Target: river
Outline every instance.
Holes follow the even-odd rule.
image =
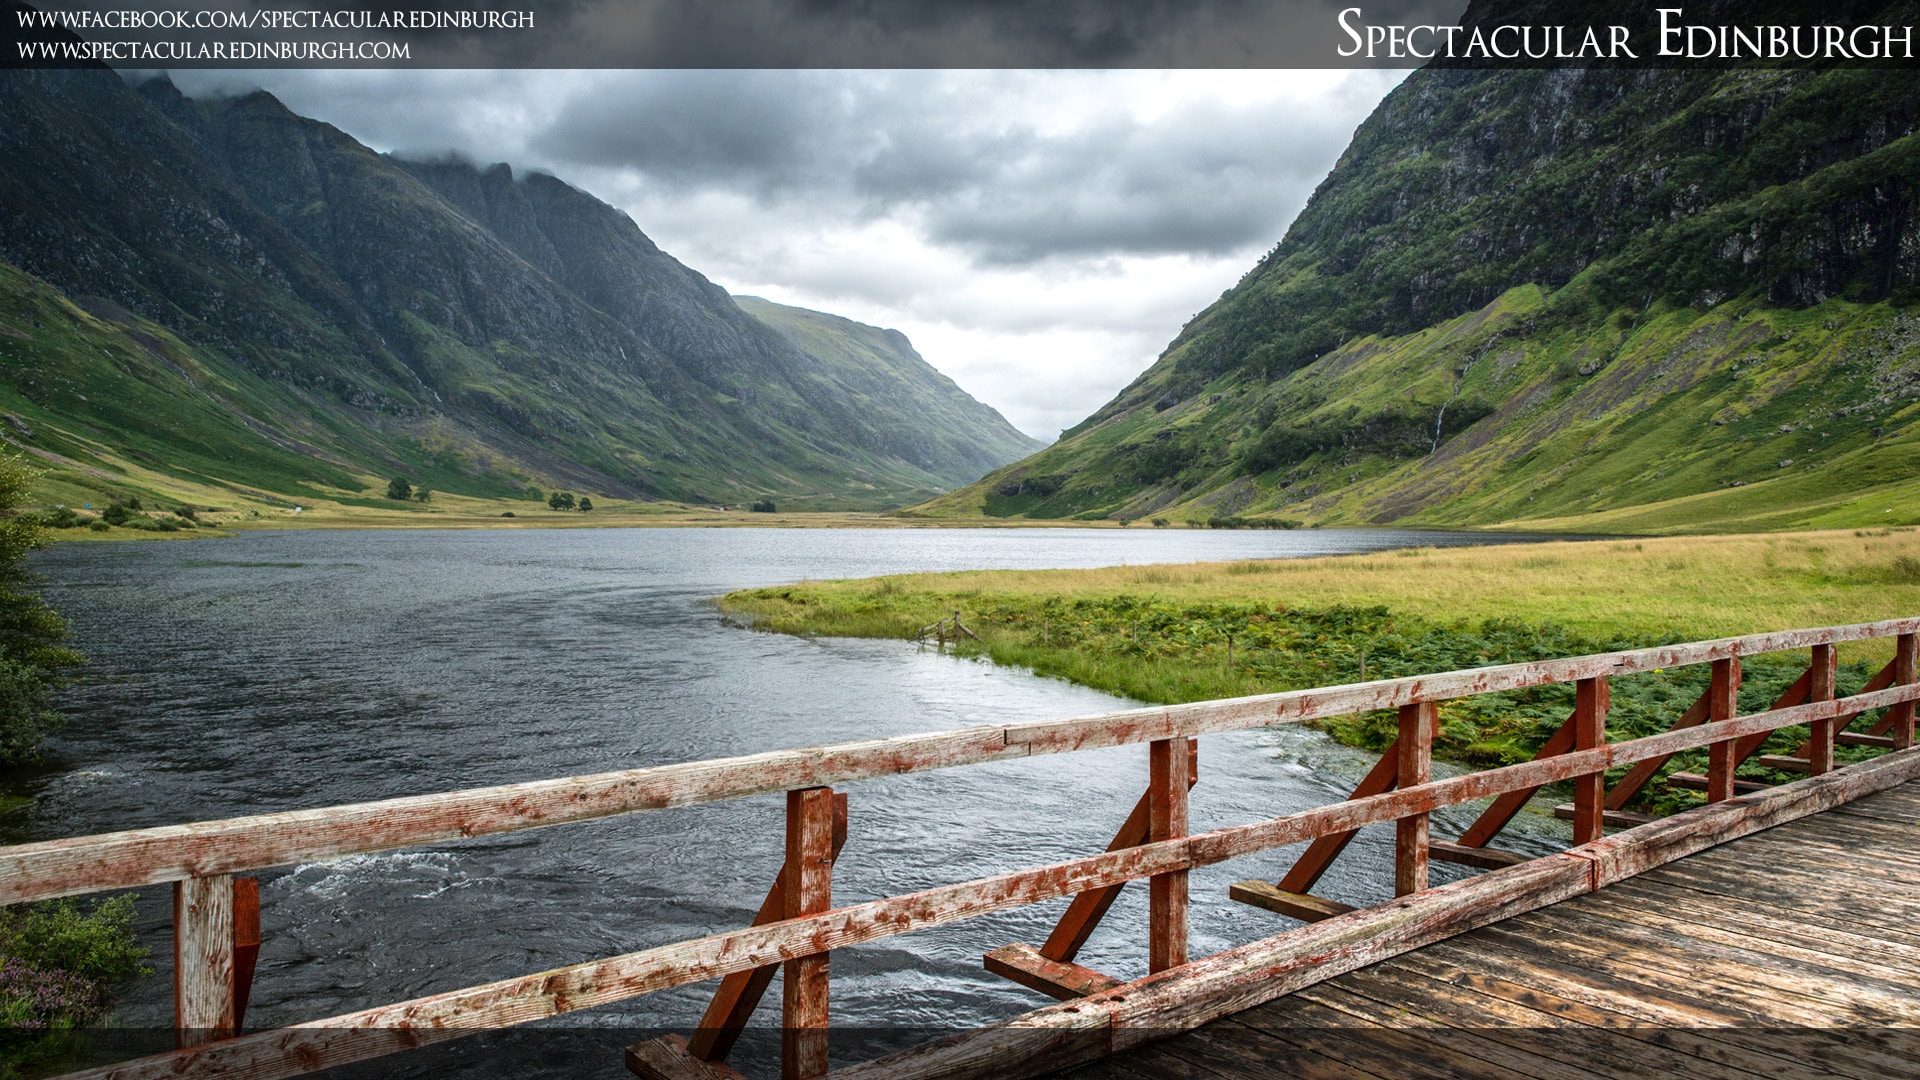
[[[1072,567],[1300,556],[1524,538],[1398,530],[1227,531],[1074,529],[586,529],[505,531],[284,531],[197,542],[65,544],[35,556],[47,599],[66,613],[91,664],[64,699],[71,717],[43,768],[11,784],[18,801],[0,826],[16,842],[644,766],[884,735],[1106,711],[1131,704],[1097,691],[895,642],[784,637],[728,626],[710,600],[734,587],[923,570]],[[715,932],[748,922],[780,862],[782,802],[773,796],[262,872],[264,935],[248,1028],[293,1023]],[[1145,785],[1145,747],[1127,747],[852,784],[850,839],[834,873],[837,904],[1089,854],[1103,847]],[[1042,941],[1063,900],[834,953],[835,1062],[855,1060],[879,1044],[967,1027],[1034,1008],[1046,1000],[982,970],[980,953],[1011,941]],[[355,1076],[625,1076],[617,1048],[648,1029],[691,1027],[712,988],[701,985],[556,1019],[530,1035],[477,1038],[379,1063]],[[1252,820],[1341,799],[1372,759],[1309,731],[1282,728],[1204,738],[1191,815],[1196,830]],[[141,890],[138,927],[158,974],[126,988],[106,1058],[163,1047],[171,1007],[168,893]],[[1287,921],[1226,900],[1227,883],[1256,875],[1277,879],[1296,852],[1290,848],[1193,874],[1193,956],[1279,932]],[[1126,890],[1080,960],[1124,979],[1145,973],[1144,886]],[[1391,893],[1391,826],[1366,830],[1316,891],[1355,904]],[[1523,814],[1508,845],[1540,853],[1565,845],[1565,827],[1542,814]],[[750,1076],[772,1060],[764,1037],[736,1052]],[[755,1023],[778,1025],[776,987]],[[1467,818],[1438,814],[1437,835],[1452,835]]]

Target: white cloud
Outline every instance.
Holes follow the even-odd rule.
[[[904,331],[928,360],[1029,433],[1047,439],[1086,416],[1146,367],[1186,321],[1233,283],[1279,237],[1367,113],[1405,73],[1277,71],[888,71],[510,71],[177,73],[188,94],[261,85],[298,112],[331,122],[377,149],[417,156],[448,153],[546,170],[624,209],[664,249],[731,291],[828,311]]]

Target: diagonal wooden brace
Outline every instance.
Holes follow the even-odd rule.
[[[1119,895],[1125,883],[1121,883],[1085,891],[1076,895],[1039,951],[1040,955],[1049,960],[1065,963],[1073,960]],[[1142,796],[1106,850],[1113,851],[1140,846],[1148,841],[1150,826],[1151,792]],[[1192,786],[1198,780],[1197,743],[1190,740],[1188,758],[1188,786]]]
[[[1320,838],[1314,841],[1277,886],[1281,892],[1307,894],[1332,863],[1357,834],[1357,829]],[[1399,766],[1399,742],[1397,737],[1357,786],[1350,798],[1357,799],[1389,792],[1397,786]]]
[[[770,985],[779,965],[772,964],[727,976],[722,982],[693,1036],[687,1040],[687,1055],[703,1061],[720,1062],[726,1058]],[[751,925],[759,926],[785,919],[785,886],[788,873],[784,864]],[[847,795],[834,793],[832,851],[836,860],[846,842],[848,825]]]
[[[1505,793],[1497,798],[1459,838],[1458,846],[1468,848],[1485,848],[1540,789],[1534,788]],[[1565,754],[1574,748],[1578,712],[1576,709],[1536,753],[1534,761]]]

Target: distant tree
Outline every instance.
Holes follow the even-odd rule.
[[[578,501],[578,509],[583,512],[594,510],[593,503],[589,497],[583,496]]]
[[[100,520],[111,526],[122,526],[128,523],[134,516],[130,504],[119,502],[113,502],[101,513]]]
[[[572,510],[575,506],[575,497],[571,492],[555,491],[548,498],[548,505],[554,510]]]
[[[429,502],[433,493],[430,489],[422,487],[415,490],[413,494],[413,498],[420,503],[425,503]]]
[[[398,501],[408,501],[412,496],[412,486],[409,481],[401,477],[395,477],[389,481],[386,493],[387,498]]]
[[[750,510],[754,512],[771,513],[776,512],[776,503],[769,497],[758,500],[751,504]]]
[[[529,486],[522,492],[522,497],[530,501],[539,502],[545,500],[546,496],[542,489],[535,486]]]
[[[13,513],[25,496],[33,475],[16,459],[0,459],[0,767],[13,767],[35,760],[42,739],[59,725],[61,718],[51,707],[51,692],[63,682],[67,671],[83,662],[81,654],[65,645],[69,631],[64,620],[26,587],[33,581],[24,557],[41,543],[37,516]]]
[[[174,512],[176,516],[190,520],[197,520],[197,511],[191,506],[183,505],[176,508]]]

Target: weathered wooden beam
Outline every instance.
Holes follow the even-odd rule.
[[[829,788],[808,788],[787,793],[784,917],[788,922],[827,912],[831,907],[831,879],[833,860],[834,793]],[[814,1080],[828,1072],[828,1053],[830,956],[825,946],[787,959],[783,967],[782,1080]]]
[[[1255,879],[1235,883],[1228,888],[1230,899],[1305,922],[1315,922],[1353,911],[1353,906],[1323,897],[1286,891],[1260,880]]]
[[[1670,756],[1653,758],[1638,762],[1608,791],[1605,801],[1607,811],[1620,811],[1637,796],[1669,760]],[[1706,722],[1712,693],[1710,687],[1688,708],[1669,730],[1679,730],[1696,726]]]
[[[1896,661],[1888,661],[1862,688],[1862,693],[1880,690],[1892,685]],[[1836,735],[1836,742],[1843,745],[1847,744],[1847,739],[1854,734],[1847,731],[1848,726],[1861,714],[1856,713],[1836,717],[1833,724]],[[1885,716],[1866,733],[1872,737],[1884,735],[1887,724]],[[1794,751],[1794,756],[1806,756],[1809,751],[1808,745],[1804,743]]]
[[[1889,749],[1896,748],[1894,736],[1866,734],[1841,731],[1835,734],[1835,743],[1841,745],[1862,746]]]
[[[839,908],[817,915],[743,929],[360,1011],[71,1075],[73,1080],[160,1080],[198,1068],[245,1080],[272,1080],[378,1056],[484,1029],[509,1026],[706,980],[799,956],[842,948],[1172,870],[1196,867],[1509,791],[1732,737],[1920,698],[1920,686],[1902,686],[1720,723],[1719,728],[1674,731],[1549,759],[1445,778],[1414,788],[1186,837]],[[1845,777],[1884,762],[1920,764],[1920,755],[1898,752],[1802,784]],[[1544,860],[1470,879],[1483,881],[1502,873],[1520,874]],[[1395,903],[1410,907],[1443,890],[1435,889]]]
[[[1836,649],[1832,644],[1823,643],[1812,646],[1808,674],[1808,699],[1814,701],[1827,701],[1835,697]],[[1833,719],[1814,720],[1810,726],[1810,736],[1805,745],[1806,771],[1813,775],[1821,775],[1833,769],[1837,725]]]
[[[1603,825],[1608,828],[1624,829],[1636,827],[1660,819],[1655,816],[1619,810],[1606,810],[1603,814]],[[1575,805],[1569,802],[1556,805],[1553,812],[1556,818],[1567,821],[1574,821],[1577,811]]]
[[[437,794],[33,843],[0,849],[0,905],[391,849],[990,761],[1303,721],[1607,675],[1627,674],[1767,652],[1920,632],[1920,617],[1844,626],[1778,632],[1620,652],[1029,723],[972,728]]]
[[[1897,635],[1893,682],[1897,685],[1910,685],[1920,678],[1920,637],[1910,630]],[[1886,718],[1896,749],[1905,749],[1914,746],[1915,736],[1916,707],[1914,702],[1907,701],[1889,708]]]
[[[745,1080],[740,1073],[721,1062],[702,1060],[689,1052],[687,1039],[675,1032],[625,1047],[624,1060],[629,1071],[645,1080]]]
[[[1802,757],[1796,757],[1789,755],[1763,755],[1753,759],[1755,763],[1764,767],[1771,768],[1783,771],[1808,773],[1812,771],[1809,759]]]
[[[1487,870],[1498,869],[1528,861],[1531,857],[1520,853],[1441,840],[1430,840],[1430,855],[1432,859],[1459,865],[1465,865]]]
[[[1575,747],[1581,750],[1592,750],[1606,745],[1606,722],[1610,701],[1610,685],[1605,677],[1581,680],[1576,687],[1576,706],[1574,711]],[[1573,777],[1575,815],[1573,829],[1573,843],[1580,844],[1599,839],[1603,833],[1604,799],[1604,774],[1596,772]]]
[[[1110,989],[1121,984],[1120,980],[1079,964],[1050,959],[1031,947],[1020,942],[985,953],[983,960],[986,969],[1027,987],[1061,1000],[1072,1000]]]
[[[1712,777],[1695,773],[1673,773],[1666,778],[1669,785],[1674,788],[1707,792],[1711,791]],[[1749,794],[1767,789],[1773,785],[1758,781],[1735,779],[1732,784],[1732,794]]]
[[[1396,784],[1404,791],[1432,780],[1432,746],[1438,722],[1437,705],[1431,701],[1401,706],[1398,712],[1398,733],[1396,743]],[[1395,873],[1395,896],[1405,896],[1427,889],[1429,881],[1429,843],[1430,819],[1427,813],[1417,813],[1396,820]]]
[[[706,1061],[723,1061],[746,1026],[778,970],[778,965],[770,964],[749,971],[730,974],[722,981],[693,1035],[686,1042],[687,1053]],[[751,925],[760,926],[786,918],[786,882],[790,872],[785,860]],[[848,803],[846,793],[833,794],[833,828],[832,857],[836,861],[846,842],[848,826]]]
[[[1815,675],[1814,664],[1810,663],[1809,667],[1770,705],[1769,709],[1783,708],[1804,703],[1809,700]],[[1735,747],[1734,760],[1736,769],[1757,752],[1772,733],[1761,733],[1738,740]]]
[[[1314,840],[1277,885],[1279,892],[1306,895],[1336,859],[1359,833],[1357,829],[1320,837]],[[1391,791],[1397,785],[1399,765],[1399,744],[1397,738],[1386,750],[1355,787],[1348,799],[1365,798]]]
[[[1490,843],[1536,793],[1537,789],[1509,792],[1502,795],[1489,806],[1460,837],[1459,845],[1472,848],[1481,848]],[[1575,726],[1578,716],[1577,712],[1570,714],[1534,755],[1535,760],[1563,754],[1575,748]]]
[[[1125,883],[1085,891],[1075,896],[1039,951],[1049,959],[1071,963],[1120,894]],[[1140,845],[1148,840],[1151,791],[1142,795],[1106,850],[1110,852]],[[1198,781],[1198,741],[1192,739],[1188,765],[1188,781],[1190,787]]]
[[[1151,742],[1149,749],[1149,842],[1165,842],[1185,837],[1189,831],[1189,782],[1187,767],[1193,749],[1186,738]],[[1188,872],[1183,869],[1155,875],[1149,880],[1149,971],[1163,971],[1186,963],[1189,935]]]
[[[234,919],[235,882],[227,875],[213,875],[174,883],[174,1024],[177,1047],[188,1048],[231,1038],[236,1030],[234,967],[235,930]]]
[[[236,1033],[244,1029],[246,1012],[249,1004],[258,955],[262,941],[260,911],[259,882],[257,878],[248,877],[233,879],[233,904],[234,964],[233,987],[234,1009],[233,1028]]]
[[[1709,728],[1733,718],[1738,712],[1738,696],[1742,675],[1739,659],[1735,657],[1713,660],[1709,697]],[[1709,783],[1706,790],[1709,803],[1731,799],[1734,795],[1737,742],[1731,737],[1709,744]]]

